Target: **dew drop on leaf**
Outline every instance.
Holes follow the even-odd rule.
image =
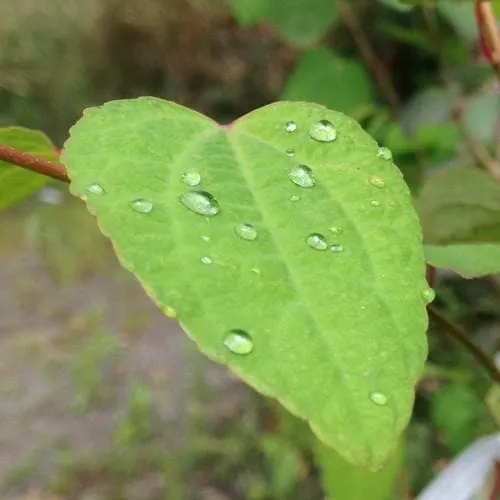
[[[195,213],[205,216],[214,216],[218,214],[220,210],[219,204],[216,200],[210,193],[203,191],[189,191],[180,196],[180,202],[187,208]]]
[[[316,250],[323,251],[324,251],[328,248],[328,244],[327,241],[324,236],[318,233],[312,233],[307,237],[306,242],[310,247]]]
[[[292,121],[288,121],[285,125],[285,128],[286,132],[291,133],[295,132],[297,130],[297,126],[296,122]]]
[[[334,244],[330,246],[330,250],[334,253],[340,253],[344,251],[344,248],[342,244]]]
[[[386,405],[388,401],[388,399],[386,395],[380,392],[372,392],[370,396],[370,400],[377,405],[382,406]]]
[[[206,235],[202,235],[204,236],[201,236],[201,239],[206,242],[210,242],[210,237]]]
[[[295,153],[294,149],[290,148],[289,148],[286,150],[286,154],[291,157],[292,157],[296,154]]]
[[[198,172],[194,171],[187,171],[182,174],[181,178],[184,183],[189,186],[194,187],[199,185],[201,181],[201,176]]]
[[[392,158],[392,153],[388,148],[384,147],[379,147],[377,153],[377,157],[382,159],[385,160],[391,160]]]
[[[312,188],[315,184],[315,179],[311,169],[305,165],[299,165],[291,169],[288,175],[289,179],[295,184],[300,187],[305,188]]]
[[[201,258],[201,262],[206,265],[208,265],[212,264],[212,259],[210,257],[206,256],[205,256]]]
[[[231,330],[226,336],[224,340],[224,346],[230,351],[234,354],[242,355],[246,355],[251,353],[254,347],[253,342],[250,336],[245,332],[241,330]]]
[[[381,202],[376,200],[373,200],[370,202],[371,206],[375,207],[379,207],[381,206]]]
[[[290,198],[291,201],[294,202],[300,201],[300,196],[296,195],[292,195]]]
[[[333,226],[329,228],[330,232],[335,235],[339,235],[342,234],[343,230],[340,226]]]
[[[92,194],[100,196],[101,195],[105,194],[105,190],[104,189],[100,184],[96,183],[92,183],[85,188],[87,192],[91,193]]]
[[[335,127],[330,121],[326,120],[321,120],[312,124],[309,130],[309,136],[313,139],[319,142],[333,142],[337,136],[337,132]]]
[[[434,300],[436,295],[435,291],[431,288],[427,288],[422,291],[422,296],[424,300],[426,303],[430,303]]]
[[[249,241],[252,241],[256,239],[258,235],[257,231],[253,225],[245,223],[244,224],[240,224],[235,227],[235,231],[237,235],[238,236],[242,239]]]
[[[385,183],[383,179],[381,177],[377,176],[372,176],[370,179],[370,184],[374,186],[374,187],[381,188],[385,187]]]
[[[136,212],[143,214],[150,214],[153,209],[153,204],[151,201],[144,199],[136,199],[130,203],[131,208]]]

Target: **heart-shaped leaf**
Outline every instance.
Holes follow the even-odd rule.
[[[380,148],[353,119],[318,105],[284,102],[264,107],[225,127],[186,108],[151,97],[115,102],[88,111],[72,131],[62,156],[70,174],[72,193],[86,200],[90,210],[95,213],[102,231],[111,238],[122,264],[136,275],[151,296],[169,316],[176,316],[187,333],[211,359],[225,364],[261,393],[277,398],[291,412],[307,420],[317,435],[351,462],[372,468],[380,467],[394,449],[411,413],[415,384],[421,373],[426,352],[425,270],[420,228],[407,187],[391,160],[390,151]]]

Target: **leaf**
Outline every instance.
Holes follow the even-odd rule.
[[[475,42],[479,37],[478,29],[474,15],[474,10],[473,5],[469,2],[458,2],[455,0],[442,0],[436,3],[436,7],[440,13],[453,27],[459,36],[471,43]]]
[[[423,226],[425,243],[431,244],[483,242],[500,242],[500,232],[497,228],[500,224],[500,184],[494,180],[486,173],[471,167],[462,167],[443,170],[432,175],[424,185],[415,203]]]
[[[315,433],[350,461],[373,469],[382,465],[393,450],[411,414],[415,384],[422,372],[426,349],[427,317],[422,292],[426,287],[420,227],[407,188],[393,162],[377,156],[377,145],[354,120],[316,104],[282,102],[264,107],[224,127],[186,108],[153,98],[110,102],[102,107],[88,110],[72,131],[62,156],[72,179],[71,192],[86,200],[90,211],[96,214],[102,231],[111,238],[123,265],[136,275],[151,296],[169,316],[176,316],[187,333],[212,360],[227,364],[240,377],[263,394],[277,398],[291,413],[308,420]],[[331,142],[319,142],[308,135],[312,127],[316,136],[331,140],[333,130],[318,120],[328,120],[336,126],[337,139]],[[324,240],[314,233],[322,233],[332,249],[322,251]],[[209,216],[204,217],[185,207],[180,201]],[[298,164],[308,165],[312,174]]]
[[[500,114],[500,96],[492,94],[478,93],[467,101],[465,112],[465,120],[469,131],[477,140],[486,142],[495,140],[495,129],[498,117]]]
[[[372,97],[370,81],[362,65],[357,61],[340,58],[327,49],[320,48],[307,51],[299,61],[293,73],[287,82],[284,91],[283,98],[288,100],[307,101],[316,102],[353,116],[359,115],[371,107]]]
[[[412,5],[407,4],[398,0],[379,0],[380,2],[389,7],[397,11],[402,12],[408,12],[412,10],[414,6]]]
[[[315,448],[316,462],[321,474],[324,491],[331,500],[339,499],[358,500],[388,500],[395,492],[398,474],[402,467],[404,455],[400,446],[387,465],[381,471],[373,472],[352,465],[344,460],[336,451],[318,442]]]
[[[424,248],[427,262],[435,267],[454,271],[465,278],[476,278],[496,273],[500,273],[500,242],[496,244],[477,243],[475,244],[457,244],[440,246],[436,245],[426,245]]]
[[[6,162],[0,161],[0,210],[5,209],[29,196],[50,180],[47,177],[33,173],[19,167],[10,164]],[[0,128],[0,144],[8,146],[29,153],[33,154],[43,159],[51,161],[56,161],[57,157],[54,151],[54,146],[46,136],[41,132],[18,127],[9,127],[7,128]]]
[[[486,395],[485,402],[486,407],[491,417],[495,423],[497,427],[500,427],[500,385],[496,383],[491,386]]]
[[[266,17],[267,13],[268,0],[232,0],[232,9],[235,17],[242,26],[251,26],[261,21]]]

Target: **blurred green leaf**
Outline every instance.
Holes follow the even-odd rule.
[[[267,16],[269,2],[266,0],[232,0],[232,6],[233,14],[241,25],[246,26],[252,25],[259,22]]]
[[[468,99],[465,108],[465,118],[467,126],[471,134],[478,140],[486,142],[495,140],[495,128],[500,115],[500,95],[481,93]]]
[[[456,0],[441,0],[435,4],[441,16],[447,20],[453,27],[458,34],[460,36],[469,42],[473,42],[477,40],[479,36],[478,30],[474,14],[474,7],[472,2],[460,2]]]
[[[26,170],[8,163],[0,161],[0,210],[4,209],[24,199],[34,193],[50,180],[45,176],[30,172]],[[54,146],[46,136],[41,132],[19,127],[9,127],[7,128],[0,128],[0,144],[8,146],[37,156],[44,160],[57,161],[57,157],[54,151]]]
[[[489,390],[487,394],[485,399],[485,403],[490,415],[497,426],[500,427],[500,384],[493,384]]]
[[[334,450],[319,442],[315,442],[315,460],[320,472],[325,493],[333,500],[339,499],[346,500],[387,500],[395,491],[399,472],[403,464],[403,453],[402,446],[399,446],[384,468],[377,472],[373,472],[353,466],[347,462]]]
[[[414,6],[404,2],[402,2],[399,0],[379,0],[380,2],[389,7],[400,12],[408,12],[412,10]]]
[[[500,184],[491,178],[489,174],[472,167],[461,167],[444,170],[431,175],[422,188],[415,203],[423,227],[424,241],[428,244],[451,243],[492,242],[499,241],[495,230],[500,223]],[[485,231],[489,228],[494,228],[494,231]]]
[[[299,61],[293,73],[286,84],[283,96],[285,100],[305,101],[316,102],[358,118],[363,111],[371,108],[372,98],[371,84],[362,64],[355,60],[349,60],[338,57],[329,50],[320,48],[311,50],[305,53]]]

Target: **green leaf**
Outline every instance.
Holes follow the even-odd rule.
[[[0,210],[5,209],[29,196],[35,192],[49,180],[47,177],[33,173],[19,167],[0,161]],[[29,153],[33,154],[45,160],[53,161],[57,160],[53,145],[47,137],[41,132],[18,127],[9,127],[7,128],[0,128],[0,144],[8,146]]]
[[[492,179],[490,175],[472,167],[459,167],[440,171],[430,176],[420,192],[416,202],[416,206],[423,226],[425,242],[431,244],[484,242],[500,242],[500,184]]]
[[[478,40],[479,36],[477,25],[474,14],[474,7],[472,2],[458,2],[455,0],[441,0],[435,4],[441,15],[451,24],[459,36],[472,43]]]
[[[396,452],[382,470],[374,472],[354,466],[344,460],[336,451],[318,442],[315,448],[316,462],[321,474],[324,491],[331,500],[339,499],[358,500],[387,500],[394,495],[399,472],[402,468],[404,456],[402,446],[398,447]]]
[[[400,12],[408,12],[412,10],[414,6],[415,5],[410,5],[406,3],[402,2],[398,0],[378,0],[382,3],[391,8]]]
[[[372,97],[370,80],[363,67],[359,62],[340,58],[327,49],[320,48],[307,51],[298,62],[295,70],[287,82],[283,94],[284,99],[290,100],[315,102],[348,114],[357,117],[371,107]]]
[[[456,244],[439,246],[437,245],[426,245],[424,248],[427,262],[435,267],[445,269],[451,270],[466,278],[476,278],[500,272],[500,242],[497,244],[478,243],[474,244]]]
[[[495,423],[497,427],[500,427],[500,385],[495,382],[488,391],[485,400],[486,407],[491,417]]]
[[[226,364],[244,380],[265,395],[275,397],[294,414],[308,420],[314,432],[351,462],[376,469],[387,460],[411,414],[415,384],[421,374],[426,353],[427,316],[422,290],[426,288],[421,230],[406,186],[393,162],[378,155],[377,144],[350,118],[315,104],[282,102],[259,109],[224,127],[186,108],[155,98],[117,101],[89,110],[73,129],[62,156],[72,179],[71,192],[87,201],[90,212],[96,213],[102,232],[110,237],[123,265],[137,276],[147,291],[167,314],[177,317],[186,332],[213,361]],[[321,142],[309,136],[331,140],[334,132],[324,119],[336,126],[336,141]],[[325,239],[331,247],[323,251]]]
[[[232,0],[232,6],[233,14],[241,25],[246,26],[250,26],[259,22],[265,18],[267,14],[268,0]]]

